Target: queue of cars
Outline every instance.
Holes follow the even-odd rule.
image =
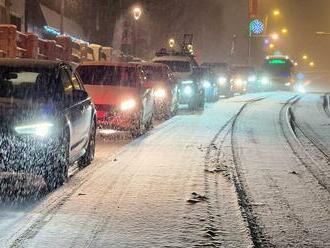
[[[118,63],[104,61],[82,62],[74,71],[69,63],[54,61],[23,59],[0,59],[0,136],[0,173],[10,175],[14,173],[42,177],[50,190],[64,183],[67,178],[70,165],[77,162],[80,167],[88,166],[94,158],[95,150],[95,138],[97,128],[108,128],[123,131],[129,131],[133,137],[139,136],[152,127],[154,118],[167,119],[176,114],[179,104],[186,104],[190,110],[203,110],[205,102],[216,102],[221,95],[229,97],[238,94],[270,88],[271,83],[268,75],[257,71],[252,67],[244,65],[234,65],[230,67],[224,63],[208,63],[198,66],[193,56],[189,54],[164,52],[155,56],[152,62],[122,62]],[[285,87],[292,87],[291,81],[285,81],[287,77],[275,65],[279,65],[284,69],[291,68],[283,58],[272,58],[266,61],[268,67],[277,72],[276,79]]]

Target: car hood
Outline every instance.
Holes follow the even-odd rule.
[[[98,105],[110,105],[115,106],[120,105],[123,101],[131,99],[139,99],[139,92],[138,88],[130,87],[115,86],[103,85],[85,85],[85,87],[87,91],[92,98],[95,104]]]

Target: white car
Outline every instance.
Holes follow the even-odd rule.
[[[182,80],[188,78],[193,72],[193,68],[197,66],[197,64],[193,57],[186,55],[175,55],[167,54],[169,55],[156,56],[152,61],[156,63],[160,63],[168,65],[173,72],[175,77],[180,80]]]

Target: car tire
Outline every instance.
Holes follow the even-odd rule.
[[[191,102],[189,102],[188,106],[189,110],[194,111],[198,109],[198,101],[197,103],[196,99],[192,100]]]
[[[205,101],[206,100],[202,99],[201,100],[199,107],[203,110],[205,106]]]
[[[78,162],[78,166],[81,168],[83,168],[89,165],[90,165],[93,160],[95,155],[96,137],[96,123],[94,120],[91,125],[90,134],[87,148],[85,154],[80,158]]]
[[[66,182],[68,178],[69,159],[70,147],[70,143],[69,132],[66,128],[63,132],[62,136],[59,141],[59,146],[58,153],[55,154],[51,156],[52,159],[47,163],[46,168],[52,168],[51,170],[47,171],[46,175],[44,177],[45,182],[49,191],[51,191],[61,186]],[[51,162],[51,165],[47,164]]]
[[[136,138],[142,135],[144,131],[144,126],[142,122],[143,110],[141,110],[139,114],[139,118],[138,119],[133,122],[135,122],[130,130],[130,131],[132,138]]]

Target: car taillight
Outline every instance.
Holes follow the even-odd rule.
[[[97,111],[97,118],[100,119],[107,117],[106,116],[106,112],[104,111]]]

